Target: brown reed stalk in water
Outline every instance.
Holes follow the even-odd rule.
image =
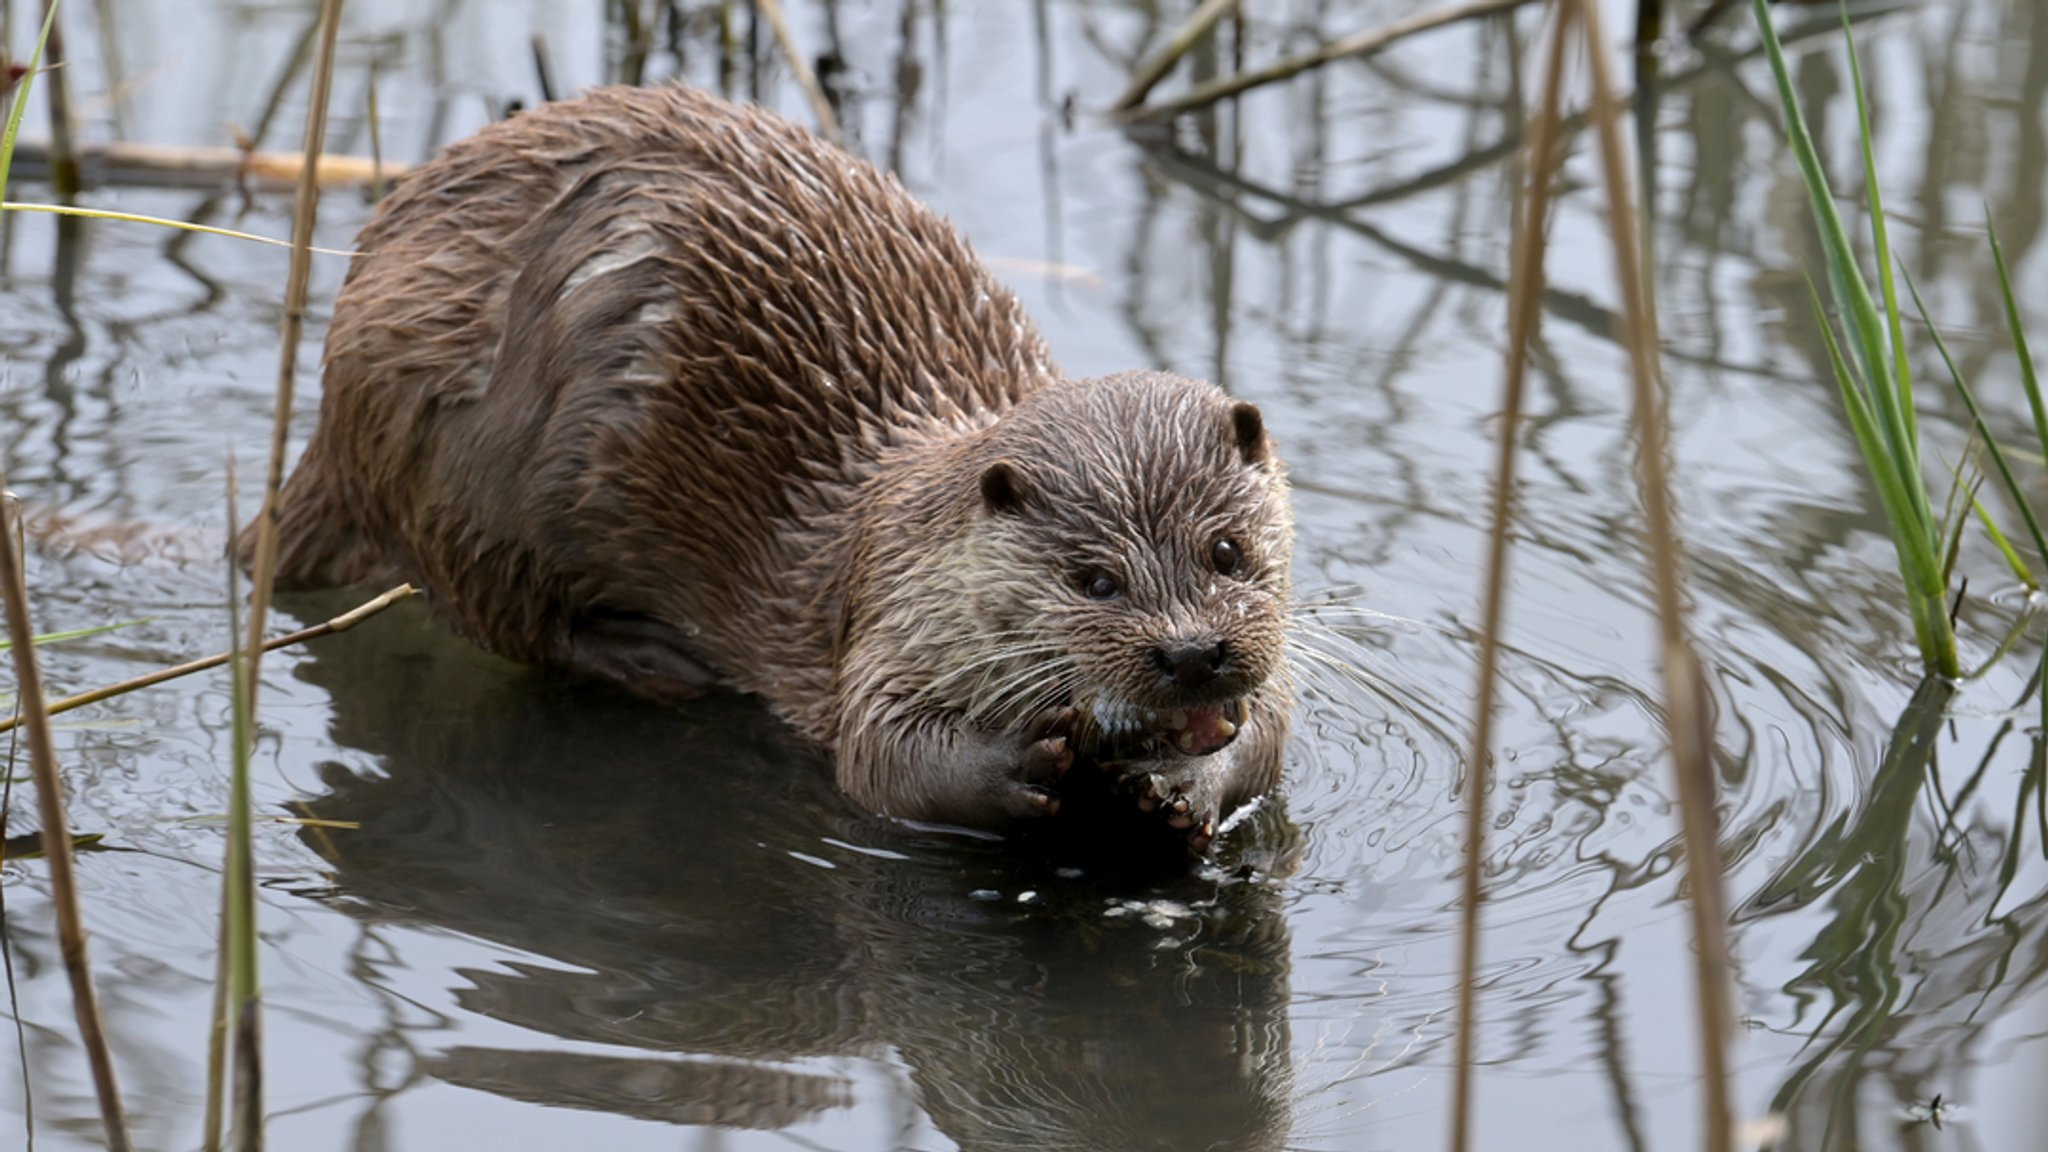
[[[73,1005],[92,1076],[108,1147],[116,1152],[126,1152],[131,1146],[113,1062],[90,970],[87,942],[78,900],[66,806],[43,699],[39,663],[29,609],[23,557],[10,521],[20,513],[6,492],[5,462],[0,460],[0,603],[16,669],[17,705],[26,715],[32,774],[36,782],[42,834],[49,869],[61,954],[73,997]],[[13,147],[29,93],[56,26],[56,0],[48,0],[35,52],[22,73],[0,139],[0,198],[4,198]]]
[[[45,857],[48,865],[62,958],[72,990],[73,1005],[94,1082],[108,1147],[116,1152],[126,1152],[131,1147],[116,1075],[90,970],[86,936],[78,900],[69,823],[47,715],[42,706],[43,692],[22,564],[11,524],[0,523],[0,591],[16,674],[18,700],[25,722],[32,774],[35,779]],[[16,515],[0,506],[0,521]],[[4,469],[0,469],[0,490],[5,488]]]
[[[273,589],[277,548],[277,495],[283,482],[298,355],[303,326],[319,192],[317,162],[323,149],[341,4],[341,0],[322,0],[320,38],[311,85],[303,164],[295,196],[291,258],[286,291],[272,433],[262,506],[259,513],[247,626],[247,674],[251,680],[250,709],[255,711],[257,675],[264,646],[262,640]]]
[[[1701,1069],[1704,1080],[1704,1133],[1707,1152],[1730,1152],[1732,1145],[1727,1046],[1732,1027],[1725,908],[1713,779],[1711,713],[1704,672],[1689,638],[1681,573],[1681,554],[1669,493],[1667,469],[1667,418],[1655,314],[1639,257],[1636,212],[1620,122],[1621,109],[1596,2],[1565,0],[1579,14],[1590,64],[1596,125],[1623,319],[1619,332],[1629,352],[1634,395],[1633,416],[1638,442],[1638,480],[1646,516],[1673,763],[1679,797],[1693,927]]]
[[[230,842],[229,867],[224,870],[219,905],[214,994],[211,999],[205,1069],[205,1103],[202,1126],[202,1152],[219,1152],[224,1121],[230,1029],[230,988],[239,978],[233,966],[235,919],[239,909],[240,867],[244,859],[237,856],[239,825],[235,818],[243,814],[242,796],[248,759],[241,749],[246,712],[240,678],[240,663],[230,672],[233,679],[232,738],[236,746],[228,831]],[[239,597],[238,558],[231,556],[226,569],[226,594],[230,620],[230,650],[225,659],[236,659],[240,654],[241,635],[237,626]],[[241,528],[236,494],[239,482],[232,452],[226,460],[225,495],[229,541],[235,541]]]
[[[56,13],[58,0],[43,0],[47,31],[43,57],[51,124],[51,181],[58,198],[65,201],[75,198],[81,189],[79,164],[76,156],[75,127],[70,105],[68,80],[61,22]]]
[[[841,131],[831,105],[811,68],[804,58],[788,25],[779,0],[754,0],[758,12],[766,18],[794,79],[804,91],[818,121],[818,133],[835,145],[843,142]]]
[[[240,721],[236,735],[237,778],[229,807],[241,817],[230,821],[228,860],[230,923],[238,927],[231,944],[239,953],[231,963],[230,1015],[234,1040],[234,1102],[236,1145],[243,1149],[261,1149],[263,1139],[260,1046],[261,1029],[260,1002],[255,970],[255,902],[246,770],[257,707],[262,643],[274,582],[277,553],[277,497],[282,484],[299,346],[302,332],[318,198],[317,161],[323,150],[342,0],[323,0],[304,142],[305,161],[294,202],[293,251],[287,280],[273,426],[262,506],[259,512],[249,608],[245,625],[246,651],[237,668]]]
[[[1527,171],[1515,214],[1509,306],[1509,331],[1483,600],[1479,674],[1473,743],[1465,775],[1466,808],[1456,1052],[1451,1140],[1451,1152],[1465,1152],[1470,1146],[1473,1061],[1476,1047],[1476,992],[1482,871],[1500,636],[1504,612],[1510,517],[1529,347],[1540,317],[1548,218],[1561,122],[1562,83],[1572,16],[1571,8],[1555,10],[1543,89],[1529,132]]]

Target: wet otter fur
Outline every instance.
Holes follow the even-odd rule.
[[[1069,381],[1023,310],[946,224],[879,171],[774,115],[671,86],[603,89],[490,126],[409,175],[377,210],[333,310],[319,425],[278,503],[281,581],[298,586],[407,579],[424,584],[438,613],[475,642],[516,660],[566,667],[672,700],[720,685],[758,694],[834,758],[840,787],[862,806],[897,817],[997,828],[1057,810],[1060,780],[1079,756],[1203,848],[1221,814],[1276,785],[1290,705],[1282,658],[1292,536],[1286,480],[1256,408],[1208,385],[1153,371]]]

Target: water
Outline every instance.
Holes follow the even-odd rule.
[[[1511,158],[1534,22],[1465,25],[1256,93],[1223,119],[1133,140],[1097,120],[1168,13],[1113,3],[948,3],[944,18],[877,2],[792,6],[797,36],[843,55],[858,145],[952,218],[1028,301],[1072,374],[1154,364],[1215,379],[1262,406],[1297,481],[1300,585],[1351,605],[1326,616],[1387,694],[1315,676],[1284,792],[1231,849],[1247,868],[1152,880],[1058,869],[1002,848],[865,820],[834,795],[826,768],[744,700],[664,712],[505,666],[446,636],[413,607],[267,664],[258,770],[270,1138],[280,1148],[1418,1148],[1443,1139],[1452,1048],[1461,772],[1501,345]],[[1804,294],[1815,254],[1767,79],[1738,18],[1704,50],[1675,49],[1655,113],[1655,245],[1695,624],[1713,683],[1738,989],[1737,1102],[1752,1145],[1775,1126],[1787,1148],[2021,1148],[2048,1125],[2038,1091],[2048,1017],[2038,709],[2017,708],[2039,646],[2030,641],[1947,703],[1922,699],[1881,512],[1860,474]],[[1478,1131],[1482,1147],[1682,1149],[1698,1139],[1691,966],[1663,741],[1597,173],[1582,149],[1570,163],[1532,392],[1487,881]],[[47,652],[52,686],[74,691],[223,646],[226,458],[250,491],[267,430],[284,256],[228,240],[15,218],[0,275],[0,448],[17,491],[89,521],[162,525],[175,557],[135,565],[49,548],[30,557],[41,626],[145,622]],[[226,681],[214,675],[152,690],[69,717],[61,738],[76,824],[109,847],[80,861],[94,961],[138,1138],[152,1149],[197,1145],[225,792]],[[2048,7],[1960,0],[1871,15],[1859,24],[1896,241],[2009,444],[2030,439],[1979,224],[1985,204],[2000,228],[2036,338],[2048,328],[2041,248]],[[363,112],[374,73],[386,154],[413,161],[535,91],[528,38],[539,32],[564,87],[601,81],[621,56],[596,4],[382,3],[349,4],[337,90],[337,149],[367,152]],[[93,137],[208,145],[259,127],[312,10],[185,0],[72,9],[70,78]],[[25,1141],[30,1100],[38,1148],[92,1147],[98,1132],[39,863],[4,870],[19,1049],[0,1032],[0,1147]],[[92,192],[95,204],[287,234],[287,196],[126,186]],[[1842,188],[1857,188],[1839,33],[1799,39],[1796,74]],[[2022,599],[1974,533],[1963,552],[1965,661],[1988,657]],[[1382,3],[1263,10],[1245,48],[1254,61],[1401,14]],[[1929,457],[1951,462],[1967,440],[1954,395],[1922,384]],[[345,247],[369,209],[345,192],[324,199],[319,242]],[[340,262],[320,262],[301,365],[311,378]],[[709,7],[695,17],[683,71],[713,85]],[[290,78],[267,142],[292,147],[305,97]],[[287,600],[285,614],[310,623],[353,603],[341,596]],[[767,100],[801,117],[796,91],[771,67]]]

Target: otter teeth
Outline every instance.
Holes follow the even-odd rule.
[[[1217,709],[1210,722],[1216,733],[1226,738],[1233,737],[1246,717],[1244,705],[1238,700]],[[1173,732],[1186,734],[1192,716],[1185,710],[1175,710],[1167,717],[1167,727]],[[1203,713],[1198,711],[1195,716],[1200,717]]]
[[[1218,751],[1236,737],[1249,714],[1248,706],[1243,700],[1231,700],[1218,705],[1171,710],[1153,730],[1175,750],[1186,755],[1206,755]]]

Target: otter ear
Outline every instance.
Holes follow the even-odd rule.
[[[996,514],[1011,514],[1021,509],[1028,495],[1028,486],[1020,469],[1010,460],[997,460],[986,467],[980,477],[980,491],[986,506]]]
[[[1265,434],[1262,415],[1256,405],[1246,401],[1236,401],[1231,408],[1231,422],[1234,441],[1245,463],[1256,465],[1263,464],[1270,455],[1270,443]]]

